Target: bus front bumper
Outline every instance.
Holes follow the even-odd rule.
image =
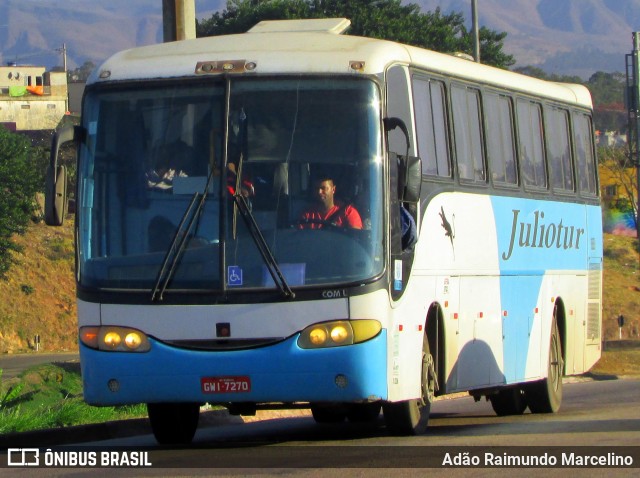
[[[386,329],[378,335],[369,341],[354,345],[317,349],[301,349],[297,344],[298,334],[275,345],[245,350],[223,351],[207,351],[176,348],[150,338],[151,349],[144,353],[109,352],[95,350],[80,344],[80,352],[85,402],[94,405],[115,405],[160,402],[232,403],[305,402],[357,402],[387,399]]]

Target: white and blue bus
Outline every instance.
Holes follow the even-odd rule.
[[[602,234],[590,95],[584,87],[542,81],[451,56],[386,41],[343,35],[348,19],[262,22],[245,34],[195,39],[142,47],[118,53],[96,69],[85,88],[81,126],[60,130],[54,138],[48,181],[47,223],[60,224],[64,217],[66,172],[56,159],[60,144],[72,140],[78,144],[76,203],[77,289],[80,351],[85,401],[95,406],[146,403],[154,435],[161,444],[192,441],[202,403],[222,405],[235,415],[271,408],[310,408],[317,422],[376,420],[382,408],[386,425],[394,435],[423,432],[434,397],[461,391],[490,400],[497,415],[557,412],[562,398],[562,376],[586,372],[600,357],[601,326]],[[320,185],[330,180],[336,215],[309,215],[305,211],[321,209]],[[356,210],[357,225],[345,219]]]

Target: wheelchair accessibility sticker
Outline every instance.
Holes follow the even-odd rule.
[[[243,285],[242,269],[238,266],[228,266],[227,278],[227,282],[229,286],[239,286]]]

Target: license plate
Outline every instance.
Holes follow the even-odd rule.
[[[227,376],[223,377],[205,377],[201,378],[201,388],[203,393],[213,394],[220,393],[246,393],[251,391],[251,384],[250,377],[246,376]]]

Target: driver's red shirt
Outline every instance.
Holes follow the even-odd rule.
[[[300,228],[307,228],[314,229],[323,227],[322,221],[325,221],[335,226],[340,227],[347,226],[356,229],[363,229],[362,220],[357,210],[351,204],[343,207],[339,204],[335,204],[330,210],[324,213],[319,209],[319,206],[314,206],[306,211],[302,214]]]

